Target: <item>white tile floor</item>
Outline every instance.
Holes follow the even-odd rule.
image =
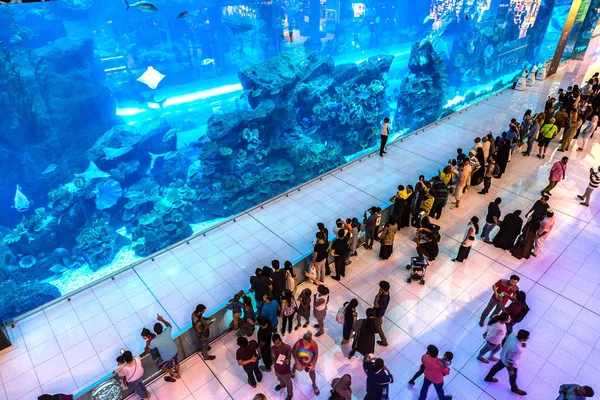
[[[520,386],[529,392],[528,399],[555,399],[558,385],[574,381],[600,388],[600,212],[600,200],[594,199],[589,208],[581,207],[573,196],[586,188],[588,168],[599,165],[600,145],[595,144],[589,153],[571,153],[567,180],[554,189],[551,204],[557,212],[557,224],[540,257],[517,261],[507,253],[478,241],[469,260],[458,266],[450,261],[471,215],[483,217],[489,200],[501,195],[503,213],[518,209],[528,210],[544,185],[548,171],[558,155],[543,161],[516,153],[503,179],[496,181],[487,197],[469,193],[458,210],[447,207],[440,222],[443,234],[440,258],[429,267],[426,286],[407,285],[404,266],[414,253],[413,229],[405,229],[397,234],[393,258],[381,262],[375,252],[364,252],[353,262],[343,283],[326,280],[332,294],[326,335],[317,339],[322,352],[318,366],[318,382],[324,399],[331,379],[344,373],[352,374],[354,394],[360,399],[364,393],[365,380],[359,359],[347,360],[348,346],[340,346],[341,328],[332,317],[341,304],[354,296],[361,301],[361,316],[374,298],[377,282],[384,278],[392,283],[392,303],[384,321],[390,347],[376,349],[376,354],[384,358],[396,376],[391,398],[416,399],[420,381],[414,389],[404,384],[418,367],[420,356],[430,342],[455,354],[451,375],[446,380],[446,390],[458,399],[512,399],[505,374],[499,373],[500,383],[489,385],[482,380],[489,367],[472,358],[482,343],[477,315],[487,299],[494,280],[516,272],[522,277],[520,286],[528,292],[531,312],[519,326],[532,332],[519,375]],[[0,354],[0,400],[33,399],[43,392],[80,392],[114,370],[114,359],[120,347],[141,350],[140,327],[151,325],[157,312],[174,321],[176,330],[186,330],[191,309],[200,302],[215,310],[239,288],[245,287],[253,270],[274,258],[294,260],[310,252],[316,223],[322,221],[330,225],[338,217],[359,216],[371,205],[385,205],[398,184],[414,184],[419,174],[431,175],[455,154],[456,147],[470,148],[473,138],[491,130],[498,135],[512,117],[520,118],[526,108],[540,109],[548,94],[594,73],[594,60],[572,62],[554,77],[523,92],[507,91],[399,143],[392,144],[385,159],[375,156],[336,171],[298,191],[244,215],[206,235],[105,282],[19,322],[10,334],[16,346]],[[255,391],[246,384],[243,371],[235,361],[235,338],[230,333],[212,345],[217,359],[206,363],[196,356],[183,364],[182,380],[174,384],[154,383],[150,388],[158,400],[197,399],[248,399],[259,390],[276,399],[284,395],[274,393],[275,377],[269,373]],[[314,398],[307,375],[302,374],[295,379],[295,399]],[[291,344],[300,335],[298,331],[285,339]]]

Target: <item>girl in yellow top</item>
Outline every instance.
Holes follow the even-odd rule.
[[[553,137],[557,134],[558,130],[557,126],[555,124],[555,118],[551,118],[548,123],[543,125],[540,132],[539,137],[539,152],[537,156],[539,158],[545,158],[545,153],[548,146]]]

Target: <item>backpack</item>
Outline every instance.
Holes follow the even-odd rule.
[[[523,304],[521,310],[515,317],[513,321],[513,322],[518,323],[522,321],[525,317],[529,311],[530,309],[527,304]]]
[[[342,305],[338,310],[336,314],[336,319],[335,317],[336,322],[340,324],[344,324],[345,322],[345,316],[346,306],[348,305]]]

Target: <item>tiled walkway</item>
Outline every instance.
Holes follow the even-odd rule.
[[[574,196],[586,188],[588,168],[599,166],[600,145],[595,144],[590,152],[571,153],[567,179],[554,190],[550,205],[557,213],[557,224],[540,257],[517,261],[508,253],[478,242],[469,260],[460,266],[450,262],[471,214],[483,218],[488,201],[501,195],[503,214],[517,209],[528,210],[539,195],[556,154],[544,160],[515,154],[502,180],[495,180],[490,194],[483,196],[470,192],[457,210],[447,207],[440,222],[443,234],[441,254],[428,270],[426,286],[406,284],[405,264],[414,253],[413,228],[398,232],[392,259],[380,262],[375,252],[363,252],[350,266],[346,279],[340,283],[326,279],[332,295],[325,335],[317,339],[322,352],[317,370],[323,399],[327,397],[330,379],[347,372],[353,376],[353,389],[358,399],[364,394],[364,377],[359,360],[347,360],[348,346],[340,346],[341,328],[332,318],[342,302],[354,297],[361,299],[360,316],[373,299],[378,281],[385,278],[392,283],[392,303],[384,324],[391,346],[377,349],[375,354],[384,358],[396,376],[391,398],[416,399],[420,381],[414,390],[405,383],[418,366],[420,356],[430,342],[455,354],[451,375],[446,379],[447,391],[459,399],[512,398],[505,373],[499,373],[500,382],[489,386],[482,378],[489,368],[472,357],[483,342],[476,318],[496,280],[516,272],[522,277],[520,285],[528,294],[531,312],[520,326],[532,332],[519,374],[520,387],[529,392],[528,399],[555,399],[559,384],[575,381],[600,388],[600,248],[600,199],[593,199],[589,209],[579,205]],[[118,349],[140,350],[139,330],[143,325],[150,326],[157,312],[174,321],[178,330],[186,329],[192,307],[201,302],[215,310],[238,289],[246,286],[251,273],[274,258],[294,260],[309,252],[317,221],[332,223],[337,217],[360,216],[367,207],[386,204],[398,184],[414,184],[419,174],[431,175],[455,154],[456,147],[470,148],[473,138],[492,130],[496,135],[512,117],[520,118],[526,108],[541,109],[548,94],[575,81],[582,82],[590,64],[591,61],[573,62],[551,79],[525,92],[508,91],[390,147],[384,160],[375,156],[332,173],[297,192],[243,216],[190,243],[116,277],[21,322],[10,333],[17,347],[0,355],[0,399],[34,399],[43,392],[79,392],[111,372]],[[250,399],[254,392],[245,382],[243,370],[235,363],[235,338],[230,334],[212,344],[217,359],[206,363],[196,356],[184,364],[181,381],[170,385],[161,380],[150,387],[158,400],[223,398]],[[313,396],[306,374],[295,378],[296,399]],[[273,398],[284,398],[282,393],[274,394],[274,374],[267,374],[258,389]],[[301,331],[284,339],[291,345]]]

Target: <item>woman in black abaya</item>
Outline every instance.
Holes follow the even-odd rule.
[[[514,244],[516,239],[520,233],[523,226],[523,221],[520,215],[522,210],[517,210],[512,213],[506,215],[500,224],[500,229],[494,238],[493,241],[494,246],[506,250],[511,250]]]

